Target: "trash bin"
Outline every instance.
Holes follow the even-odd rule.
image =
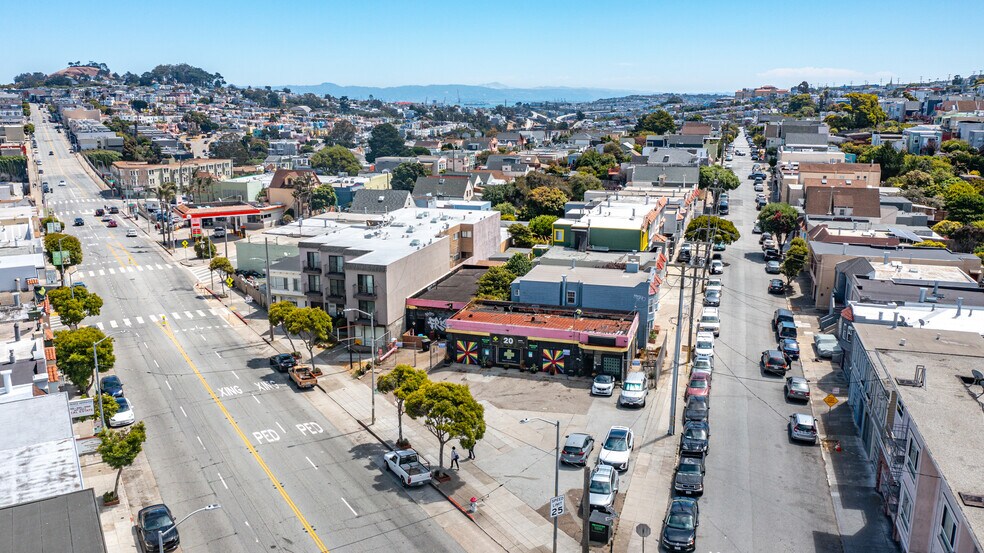
[[[428,338],[422,338],[421,341],[421,351],[423,352],[427,352],[430,350],[431,344],[431,340]]]
[[[611,540],[612,534],[612,526],[616,515],[601,511],[596,510],[591,513],[589,520],[589,537],[590,541],[602,543],[607,543]]]

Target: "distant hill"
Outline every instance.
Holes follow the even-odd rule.
[[[413,102],[435,101],[449,103],[456,103],[469,104],[496,105],[504,103],[554,101],[587,102],[602,98],[623,96],[640,93],[636,91],[611,89],[554,87],[532,88],[509,88],[497,82],[479,86],[451,84],[435,85],[413,85],[390,87],[343,86],[328,82],[317,85],[277,85],[274,89],[288,88],[294,93],[312,93],[322,96],[326,93],[336,97],[345,96],[354,99],[367,99],[370,95],[379,100],[390,102],[402,101]]]

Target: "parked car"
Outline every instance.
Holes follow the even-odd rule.
[[[137,231],[135,228],[128,228],[126,233],[126,237],[136,237],[138,236]]]
[[[713,357],[701,357],[693,360],[691,364],[691,374],[699,372],[713,373]]]
[[[818,436],[816,420],[812,415],[800,413],[790,415],[788,426],[789,435],[792,440],[803,441],[815,444],[818,440]]]
[[[721,252],[726,251],[726,244],[723,242],[718,241],[713,244],[712,249],[714,251]]]
[[[797,338],[797,330],[794,323],[787,321],[781,321],[776,329],[776,337],[777,341],[781,340],[784,338]]]
[[[645,407],[648,394],[648,380],[644,372],[632,372],[627,375],[622,384],[622,387],[618,401],[619,406],[634,406]]]
[[[752,230],[753,234],[760,234],[763,232],[761,226],[759,222],[756,222],[753,226]]]
[[[605,512],[612,512],[619,487],[619,476],[618,471],[611,466],[607,465],[600,465],[592,470],[589,482],[589,506],[590,510],[599,510]]]
[[[142,509],[138,512],[137,521],[137,529],[142,547],[148,553],[159,553],[160,534],[166,532],[163,541],[164,551],[170,551],[176,549],[180,542],[178,530],[175,526],[175,520],[169,508],[163,504],[157,504]]]
[[[627,469],[629,465],[630,454],[634,446],[634,434],[632,430],[623,426],[614,426],[609,430],[599,455],[599,464],[603,464],[611,466],[619,471],[623,471]]]
[[[771,248],[764,250],[764,257],[766,261],[781,261],[783,257],[781,252],[776,248]]]
[[[715,290],[719,291],[719,292],[723,290],[723,283],[721,277],[709,277],[705,283],[704,290],[705,292],[709,290]]]
[[[685,393],[685,401],[691,397],[704,396],[709,396],[711,387],[711,379],[709,374],[701,372],[702,373],[693,374],[688,383]]]
[[[297,364],[296,360],[291,354],[281,353],[273,356],[269,358],[269,363],[270,367],[275,369],[280,372],[287,372],[289,369]]]
[[[763,371],[776,374],[784,375],[789,370],[789,366],[783,353],[779,350],[765,350],[762,354],[760,361],[760,366]]]
[[[709,274],[716,275],[723,274],[724,268],[724,263],[720,260],[711,260],[709,268]]]
[[[66,186],[66,181],[63,179],[61,179],[58,184],[58,186]]]
[[[766,262],[765,269],[766,274],[779,274],[781,271],[781,266],[779,261],[774,260],[770,260]]]
[[[759,241],[760,245],[764,244],[765,241],[773,239],[773,237],[772,233],[768,232],[763,232],[760,237]]]
[[[708,306],[715,307],[719,307],[721,302],[721,294],[719,290],[710,290],[705,292],[703,300],[703,305]]]
[[[772,325],[773,329],[776,329],[779,323],[784,321],[794,323],[794,317],[793,313],[789,310],[784,308],[779,308],[774,311],[774,315],[772,321]]]
[[[708,453],[709,435],[709,425],[707,421],[693,421],[685,423],[680,444],[680,451],[681,455],[705,455]]]
[[[720,319],[719,308],[713,307],[705,307],[703,309],[698,322],[698,331],[711,331],[715,336],[719,336],[720,332],[721,323]]]
[[[696,359],[707,358],[713,358],[714,354],[714,337],[712,333],[708,332],[698,332],[696,336],[696,341],[694,347],[694,354]]]
[[[119,208],[116,206],[110,206],[109,209],[109,213],[112,214],[118,214],[119,212]]]
[[[769,283],[768,289],[768,293],[773,294],[784,294],[786,289],[785,284],[781,279],[771,279]]]
[[[800,400],[809,401],[810,395],[809,385],[806,378],[792,376],[787,378],[784,387],[784,395],[787,400],[795,399]]]
[[[677,258],[678,262],[685,263],[689,262],[691,260],[692,252],[692,245],[689,243],[683,243],[680,248]]]
[[[599,374],[594,378],[591,389],[591,395],[608,396],[612,396],[614,391],[615,381],[611,375],[603,374]]]
[[[687,495],[696,494],[702,494],[703,490],[703,481],[705,470],[704,455],[695,455],[693,456],[681,456],[675,472],[674,481],[674,490],[678,493]]]
[[[762,242],[762,247],[763,251],[770,249],[778,249],[778,244],[776,240],[772,238],[769,238]]]
[[[53,152],[54,151],[49,151],[49,154],[47,155],[52,156],[54,155]]]
[[[384,454],[384,459],[387,469],[396,475],[404,486],[408,486],[423,485],[431,481],[430,469],[419,461],[419,457],[416,451],[412,449],[391,451]]]
[[[764,186],[762,182],[758,181],[753,185],[753,187],[754,191],[759,192],[765,191],[764,190]]]
[[[74,226],[84,226],[85,223],[83,218],[77,216],[74,220]]]
[[[793,338],[783,338],[779,343],[779,350],[786,356],[787,360],[798,360],[800,357],[800,348],[797,340]]]
[[[561,452],[560,461],[564,464],[586,466],[588,460],[593,450],[595,444],[595,440],[591,435],[583,433],[573,433],[567,436],[565,444]]]
[[[673,551],[695,551],[696,532],[699,525],[699,510],[697,500],[683,497],[676,497],[672,501],[664,519],[661,537],[661,543],[664,548]]]
[[[135,416],[131,404],[127,398],[123,397],[116,397],[115,399],[118,406],[118,411],[109,419],[108,424],[111,427],[117,427],[126,426],[135,423]]]
[[[709,413],[709,396],[691,396],[686,402],[683,417],[684,422],[693,421],[700,421],[707,420]]]
[[[109,395],[115,398],[124,396],[123,385],[118,376],[114,375],[110,375],[100,378],[100,393]]]
[[[815,334],[813,338],[818,357],[823,358],[833,358],[834,356],[842,353],[842,349],[835,335],[827,334]]]

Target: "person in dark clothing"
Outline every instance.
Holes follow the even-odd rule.
[[[450,468],[453,468],[457,470],[460,469],[459,460],[459,455],[455,447],[453,445],[451,452],[451,459]]]

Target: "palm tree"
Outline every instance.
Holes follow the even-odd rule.
[[[170,201],[176,197],[177,189],[176,185],[170,181],[165,181],[155,190],[157,198],[161,205],[162,220],[161,225],[162,237],[166,244],[170,244],[169,235],[171,230],[170,225],[171,218],[170,213]]]
[[[305,214],[305,209],[309,207],[310,199],[314,189],[320,183],[316,176],[312,173],[303,173],[295,178],[291,183],[293,189],[292,193],[297,209],[297,216],[298,220],[302,220]]]

